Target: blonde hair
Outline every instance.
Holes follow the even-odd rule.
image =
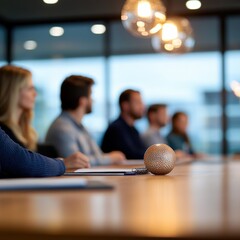
[[[4,124],[11,129],[20,142],[22,142],[28,149],[32,150],[36,150],[37,140],[37,135],[35,131],[31,126],[31,122],[33,114],[32,110],[23,110],[18,123],[15,123],[13,119],[17,109],[20,94],[20,90],[27,85],[29,79],[32,75],[31,72],[26,69],[9,65],[7,65],[0,68],[0,122]]]

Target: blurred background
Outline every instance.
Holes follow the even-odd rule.
[[[164,0],[167,16],[177,16],[186,17],[190,22],[194,33],[195,45],[190,52],[179,54],[171,54],[153,50],[151,38],[141,38],[131,35],[123,26],[121,19],[121,10],[126,0],[60,0],[55,4],[47,4],[42,0],[0,0],[0,66],[10,63],[27,68],[33,72],[33,79],[38,93],[33,124],[39,135],[40,141],[43,141],[47,130],[51,122],[60,112],[59,92],[61,83],[65,77],[74,74],[81,74],[94,78],[93,98],[94,102],[93,112],[84,119],[84,123],[95,138],[99,142],[109,122],[116,118],[119,113],[119,109],[117,104],[119,95],[125,88],[133,88],[141,91],[146,106],[158,102],[168,104],[169,115],[176,111],[185,111],[190,116],[189,131],[194,147],[198,151],[214,154],[231,154],[240,152],[240,102],[231,89],[231,82],[240,82],[240,0],[201,0],[201,8],[194,10],[189,10],[186,6],[187,0]],[[140,132],[144,131],[147,126],[146,119],[138,120],[137,126]],[[162,130],[167,133],[169,126]]]

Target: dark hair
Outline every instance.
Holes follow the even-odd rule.
[[[180,111],[176,112],[175,112],[172,117],[172,131],[170,131],[176,134],[180,135],[184,138],[186,142],[190,144],[190,141],[188,136],[187,133],[179,133],[178,129],[176,129],[175,124],[179,117],[179,116],[183,115],[186,116],[188,115],[184,112]]]
[[[188,116],[187,115],[185,112],[177,111],[179,112],[175,112],[172,117],[172,120],[173,126],[174,124],[180,115]]]
[[[128,89],[124,91],[120,94],[119,100],[119,104],[121,111],[122,109],[122,103],[125,102],[130,102],[131,96],[132,94],[136,93],[140,94],[140,92],[136,90],[130,89]]]
[[[79,99],[79,98],[84,97],[88,97],[90,93],[90,89],[93,84],[94,84],[94,80],[91,78],[85,77],[83,76],[71,75],[64,80],[61,86],[61,91],[60,95],[61,101],[61,106],[62,110],[74,110],[78,107]]]
[[[147,117],[149,121],[149,115],[152,113],[156,113],[157,112],[159,108],[165,108],[168,106],[165,104],[153,104],[149,106],[147,112]]]

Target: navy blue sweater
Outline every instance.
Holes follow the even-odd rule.
[[[46,177],[62,175],[65,171],[64,162],[60,160],[56,159],[52,159],[30,151],[22,147],[9,138],[9,137],[0,127],[0,178],[19,177]]]
[[[104,152],[108,152],[115,151],[115,150],[122,151],[125,155],[127,159],[143,159],[143,158],[146,148],[139,135],[139,133],[135,127],[133,126],[129,126],[121,116],[119,118],[109,125],[108,129],[107,129],[103,138],[102,145],[102,149]]]

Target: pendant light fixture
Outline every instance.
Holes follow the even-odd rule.
[[[179,17],[175,17],[177,18],[170,18],[164,23],[162,28],[157,35],[153,36],[152,41],[152,45],[154,49],[158,52],[177,53],[184,53],[190,51],[194,47],[195,43],[195,41],[193,37],[193,31],[189,21],[185,18]]]
[[[127,0],[124,5],[122,10],[121,17],[122,22],[124,27],[132,34],[139,37],[151,37],[157,33],[158,33],[166,19],[166,15],[165,14],[166,10],[164,4],[159,0]]]

